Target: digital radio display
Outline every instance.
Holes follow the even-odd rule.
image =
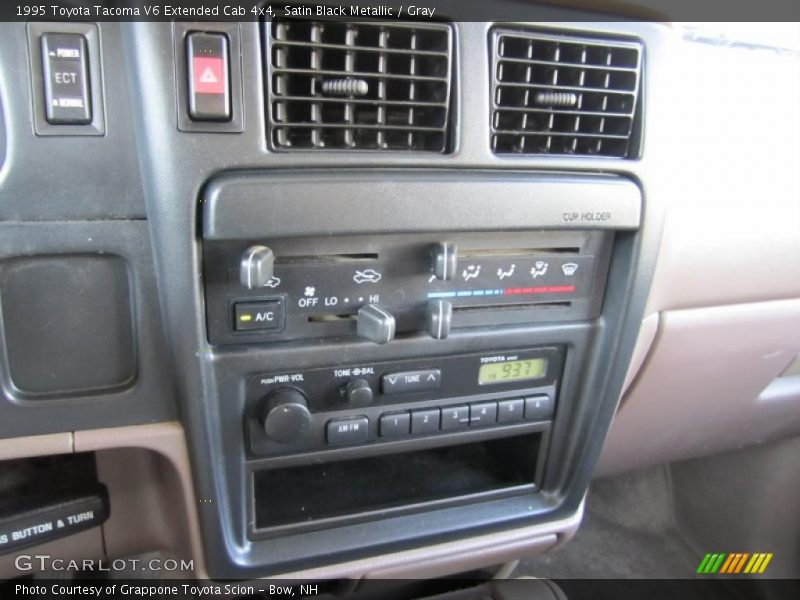
[[[485,364],[480,367],[478,375],[478,383],[481,385],[510,382],[540,379],[546,375],[547,365],[547,360],[543,358],[512,361],[501,363],[497,363]]]

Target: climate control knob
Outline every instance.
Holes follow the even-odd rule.
[[[432,300],[428,302],[426,309],[426,323],[429,334],[436,339],[444,339],[448,337],[451,327],[453,311],[452,303],[445,300]]]
[[[242,256],[240,267],[240,283],[245,287],[249,289],[258,289],[264,287],[270,280],[273,276],[274,262],[274,253],[270,248],[260,245],[255,245],[248,248]]]
[[[297,389],[291,388],[282,388],[273,392],[265,398],[260,414],[260,421],[267,436],[271,439],[280,443],[290,443],[304,436],[311,426],[311,415],[309,411],[305,395]]]
[[[457,267],[457,245],[449,242],[440,242],[433,247],[432,254],[432,269],[434,274],[437,279],[445,281],[451,280],[454,278]]]
[[[358,337],[380,344],[386,344],[394,338],[396,324],[394,316],[386,310],[374,304],[369,304],[360,308],[357,314],[357,323],[356,332]]]

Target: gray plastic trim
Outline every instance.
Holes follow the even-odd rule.
[[[341,234],[519,230],[539,228],[636,230],[641,217],[641,192],[635,184],[622,178],[607,176],[558,176],[549,174],[497,173],[453,173],[433,170],[420,172],[323,172],[221,177],[210,184],[205,194],[203,227],[205,239],[225,240],[304,236],[334,233]]]
[[[0,313],[0,383],[3,387],[0,397],[0,437],[16,437],[35,434],[47,434],[91,427],[104,427],[139,424],[173,419],[177,416],[174,399],[168,383],[169,361],[165,351],[147,223],[143,221],[96,221],[92,222],[30,223],[0,223],[0,260],[22,256],[73,255],[113,255],[123,257],[128,267],[130,301],[136,323],[133,334],[139,358],[134,380],[123,389],[107,390],[93,394],[78,391],[50,399],[22,400],[10,385],[3,317]],[[66,306],[53,318],[68,318],[72,307]]]

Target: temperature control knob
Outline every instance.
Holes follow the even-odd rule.
[[[428,302],[426,309],[426,322],[428,331],[431,336],[436,339],[446,339],[450,333],[453,311],[452,303],[444,300],[432,300]]]
[[[274,254],[270,248],[260,245],[255,245],[248,248],[242,256],[240,267],[240,281],[243,286],[249,289],[257,289],[265,286],[273,276],[274,260]]]
[[[383,344],[387,343],[393,339],[395,334],[395,319],[393,315],[384,309],[373,304],[369,304],[360,308],[357,315],[357,336],[379,344]]]
[[[449,242],[439,242],[434,248],[432,253],[433,263],[433,272],[436,278],[445,281],[454,279],[457,267],[457,245]]]
[[[308,430],[311,424],[311,415],[308,409],[305,395],[297,389],[291,388],[282,388],[273,392],[265,398],[260,417],[260,421],[266,434],[270,439],[284,444],[292,442],[302,437]]]
[[[345,393],[350,404],[355,407],[364,407],[369,405],[373,399],[373,391],[370,385],[365,379],[359,378],[349,381],[345,388]]]

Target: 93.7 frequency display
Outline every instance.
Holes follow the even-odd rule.
[[[481,385],[510,382],[540,379],[546,375],[547,365],[547,360],[543,358],[512,361],[501,363],[494,363],[482,365],[479,370],[478,377],[478,383]]]

